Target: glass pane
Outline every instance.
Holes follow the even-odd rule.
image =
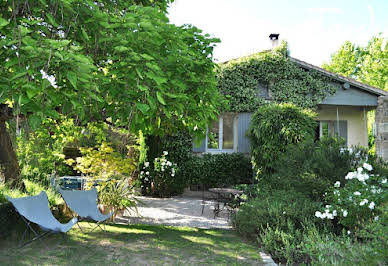
[[[233,149],[233,125],[234,115],[230,114],[227,114],[223,116],[223,142],[222,149]]]
[[[209,125],[208,135],[208,139],[207,148],[210,149],[219,149],[219,121],[217,120],[212,123],[210,127]]]

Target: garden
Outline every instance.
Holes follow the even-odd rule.
[[[179,26],[169,23],[166,13],[170,1],[82,1],[74,0],[52,1],[14,1],[0,2],[0,56],[2,63],[0,76],[0,264],[190,264],[219,265],[232,264],[261,265],[260,251],[266,251],[277,263],[325,265],[386,265],[388,258],[388,163],[376,156],[372,148],[348,147],[345,140],[335,134],[316,140],[316,108],[321,99],[336,92],[324,76],[298,68],[287,59],[287,44],[283,43],[273,51],[256,55],[252,58],[217,65],[213,59],[213,49],[219,40],[190,25]],[[81,176],[85,182],[82,186],[86,189],[97,188],[99,210],[114,214],[106,226],[106,232],[100,230],[85,232],[75,226],[63,239],[58,234],[44,239],[48,248],[36,241],[22,249],[17,249],[24,227],[23,221],[7,197],[18,198],[35,195],[46,190],[50,209],[55,218],[64,224],[74,217],[57,189],[66,185],[57,178],[65,176]],[[216,187],[228,187],[243,191],[239,205],[230,216],[231,230],[137,224],[119,224],[114,221],[126,212],[138,213],[139,197],[178,197],[187,189],[202,191]],[[251,148],[250,153],[193,153],[193,147],[201,143],[207,132],[207,126],[225,112],[248,112],[253,114],[247,133]],[[257,81],[272,85],[273,102],[257,96]],[[89,228],[90,223],[80,222],[81,227]]]

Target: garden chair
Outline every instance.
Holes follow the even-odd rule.
[[[99,225],[103,223],[113,215],[113,212],[105,215],[100,212],[97,205],[97,189],[95,188],[88,190],[66,190],[58,189],[64,200],[70,209],[74,211],[78,216],[77,218],[80,220],[82,219],[86,220],[88,219],[92,220],[96,222],[96,226],[90,231],[92,231],[98,227],[105,233],[105,230]],[[83,231],[79,224],[77,224],[82,232]]]
[[[15,198],[7,197],[8,201],[12,203],[16,210],[20,215],[23,221],[27,224],[27,228],[24,232],[21,242],[23,242],[29,229],[36,235],[32,239],[20,244],[19,248],[23,247],[28,244],[38,239],[45,245],[41,238],[46,235],[54,233],[59,233],[63,234],[69,231],[77,222],[77,218],[74,218],[66,224],[60,223],[53,215],[49,207],[49,204],[46,192],[42,191],[39,195],[35,196],[31,196],[19,198]],[[37,224],[44,232],[40,234],[37,233],[31,225],[31,223]]]

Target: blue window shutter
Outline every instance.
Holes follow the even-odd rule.
[[[250,143],[248,138],[246,135],[247,131],[249,128],[252,114],[250,113],[240,113],[238,116],[238,147],[237,151],[240,152],[245,153],[249,153],[250,151]]]
[[[195,152],[205,152],[206,150],[206,139],[203,139],[200,145],[200,146],[195,145],[195,144],[193,140],[192,151]]]

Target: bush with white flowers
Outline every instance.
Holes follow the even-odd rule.
[[[379,219],[379,207],[388,202],[388,190],[387,177],[374,174],[373,167],[369,164],[365,162],[354,171],[347,174],[343,183],[339,181],[335,182],[332,187],[325,195],[326,202],[328,203],[322,211],[316,211],[315,216],[321,219],[337,220],[340,223],[349,229],[356,229],[361,227],[364,223]]]
[[[177,188],[178,183],[176,179],[176,174],[178,169],[177,164],[172,162],[167,159],[168,151],[163,151],[162,156],[154,159],[153,166],[148,162],[145,162],[143,169],[140,173],[140,176],[143,182],[143,186],[145,186],[146,193],[157,196],[164,197],[175,195],[182,191],[183,191],[185,185],[181,188]]]

